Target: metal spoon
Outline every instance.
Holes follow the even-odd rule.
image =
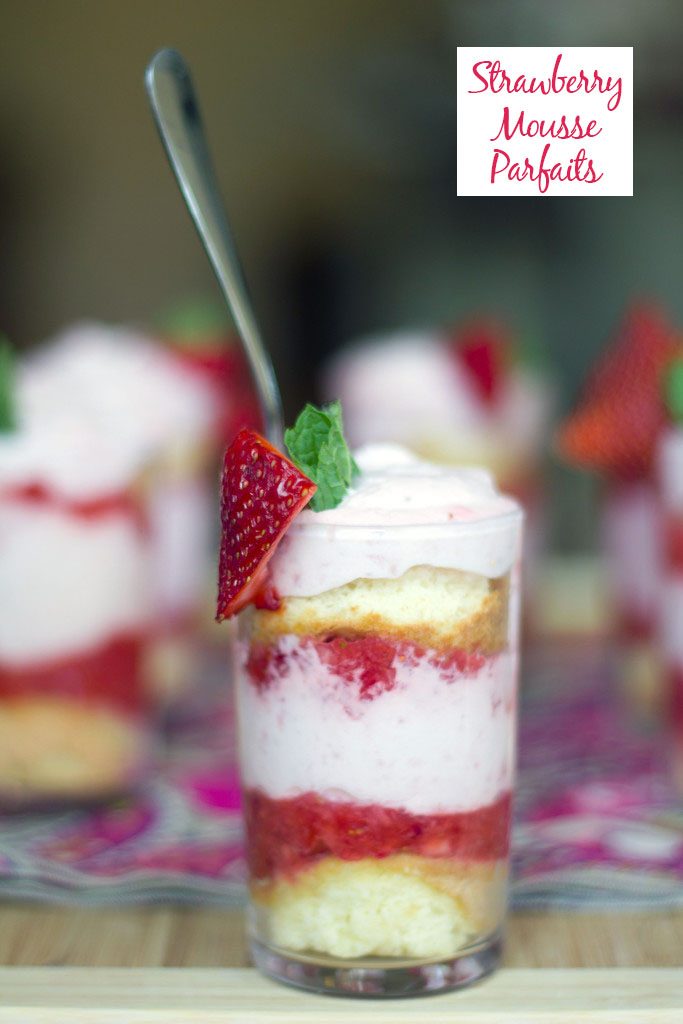
[[[257,389],[267,436],[276,447],[282,448],[283,419],[281,398],[272,363],[263,343],[249,295],[244,274],[221,199],[202,125],[199,108],[188,67],[180,54],[172,49],[163,49],[154,56],[146,69],[145,84],[153,114],[170,163],[189,211],[232,314],[250,365]]]

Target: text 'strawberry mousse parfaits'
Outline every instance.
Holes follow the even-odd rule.
[[[514,771],[521,513],[515,502],[500,495],[485,472],[433,466],[392,445],[361,448],[353,462],[342,440],[338,406],[319,411],[308,407],[285,438],[294,460],[317,486],[311,504],[279,530],[276,548],[256,583],[256,599],[240,616],[235,647],[239,740],[252,900],[251,932],[255,959],[268,973],[307,987],[367,994],[386,994],[456,986],[494,969],[505,906]],[[341,488],[329,468],[344,463]],[[325,431],[339,428],[337,440],[325,442]],[[243,486],[257,504],[258,487]]]

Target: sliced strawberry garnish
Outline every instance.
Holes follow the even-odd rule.
[[[221,486],[221,516],[222,532],[219,565],[218,621],[229,618],[258,597],[267,585],[267,564],[289,525],[316,492],[316,485],[287,458],[256,432],[250,429],[242,429],[225,452]]]
[[[662,387],[663,371],[680,349],[680,340],[659,310],[652,306],[636,305],[629,310],[612,344],[588,379],[578,406],[562,427],[558,436],[558,449],[561,455],[573,464],[619,478],[640,478],[651,471],[656,443],[666,418]]]
[[[504,380],[508,356],[509,342],[503,329],[496,322],[481,320],[469,322],[459,329],[453,341],[453,350],[459,362],[466,370],[481,400],[488,405],[493,405],[499,397]]]

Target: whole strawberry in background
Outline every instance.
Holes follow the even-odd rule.
[[[621,653],[620,670],[627,694],[636,708],[651,714],[661,700],[661,685],[654,658],[654,638],[660,582],[660,555],[661,531],[654,474],[655,452],[667,419],[661,383],[667,368],[681,348],[681,337],[661,308],[653,302],[638,302],[629,306],[611,342],[586,381],[576,407],[558,431],[557,451],[567,463],[597,473],[602,480],[601,542],[613,608],[615,634]]]
[[[596,471],[607,479],[621,481],[643,480],[651,476],[656,445],[666,420],[662,389],[662,378],[666,367],[680,349],[680,338],[662,310],[653,304],[638,303],[629,308],[610,345],[588,378],[578,405],[560,429],[558,436],[558,451],[567,461],[576,466]]]

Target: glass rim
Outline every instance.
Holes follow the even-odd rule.
[[[352,523],[318,522],[307,519],[303,521],[299,517],[287,528],[287,535],[301,532],[327,535],[333,532],[336,538],[341,538],[367,535],[379,537],[392,535],[437,536],[443,534],[495,534],[517,527],[523,526],[527,517],[524,509],[515,499],[509,498],[510,508],[504,512],[470,520],[455,519],[437,522],[385,523]]]

